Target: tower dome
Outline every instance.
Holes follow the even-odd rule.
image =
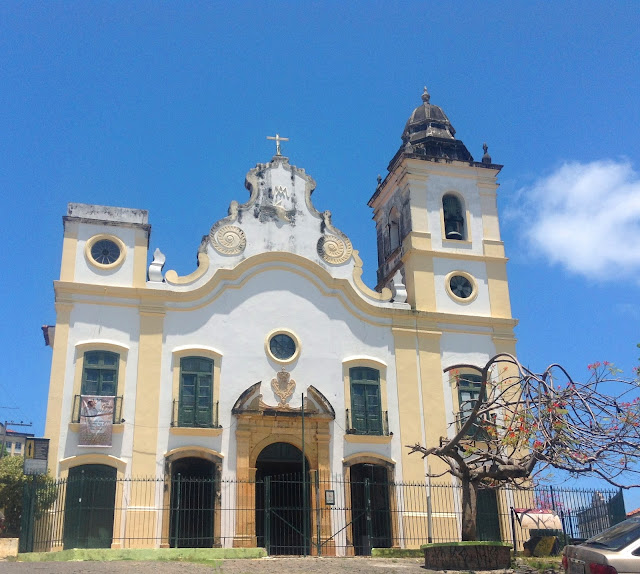
[[[430,95],[425,85],[422,97],[423,104],[414,109],[406,124],[402,136],[403,143],[418,141],[426,137],[436,137],[450,139],[454,139],[455,131],[449,119],[440,107],[430,103]]]
[[[403,144],[390,164],[390,168],[400,156],[424,157],[433,160],[453,160],[469,162],[474,162],[473,158],[462,141],[455,139],[455,130],[447,116],[441,108],[430,103],[430,94],[425,86],[422,96],[422,104],[415,108],[409,118],[402,134]]]

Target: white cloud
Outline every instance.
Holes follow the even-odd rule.
[[[536,251],[554,263],[560,264],[573,273],[600,280],[619,279],[620,275],[640,277],[640,177],[626,161],[603,160],[590,163],[566,163],[547,176],[539,179],[532,185],[519,191],[518,219],[525,238]]]

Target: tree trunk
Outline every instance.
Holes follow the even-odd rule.
[[[475,541],[477,537],[476,529],[477,511],[477,484],[472,481],[463,479],[462,484],[462,541]]]

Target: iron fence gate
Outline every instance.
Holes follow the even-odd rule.
[[[91,475],[56,480],[33,477],[24,487],[20,551],[44,551],[75,547],[208,547],[263,546],[271,554],[368,555],[374,547],[415,548],[426,542],[460,541],[461,511],[461,489],[450,484],[389,482],[382,474],[353,472],[349,480],[341,475],[311,473],[268,476],[256,481],[243,481],[215,476],[208,477],[120,478]],[[479,538],[509,541],[520,551],[531,533],[513,520],[514,512],[534,509],[552,513],[560,518],[564,537],[574,539],[586,538],[625,518],[624,500],[621,492],[610,490],[586,490],[545,487],[530,489],[501,489],[488,491],[478,509]]]

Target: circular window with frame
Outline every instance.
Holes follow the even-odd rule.
[[[446,276],[445,281],[445,287],[448,294],[453,300],[459,303],[467,304],[475,300],[478,294],[477,284],[473,276],[468,273],[461,271],[453,271]]]
[[[270,332],[267,336],[265,342],[265,350],[268,356],[273,360],[282,364],[287,364],[293,362],[298,358],[300,351],[300,345],[298,337],[294,333],[289,330],[279,329]]]
[[[92,265],[101,269],[114,269],[118,267],[123,263],[126,252],[126,247],[122,240],[114,236],[105,234],[101,234],[92,237],[87,242],[85,248],[85,254],[87,259]]]

